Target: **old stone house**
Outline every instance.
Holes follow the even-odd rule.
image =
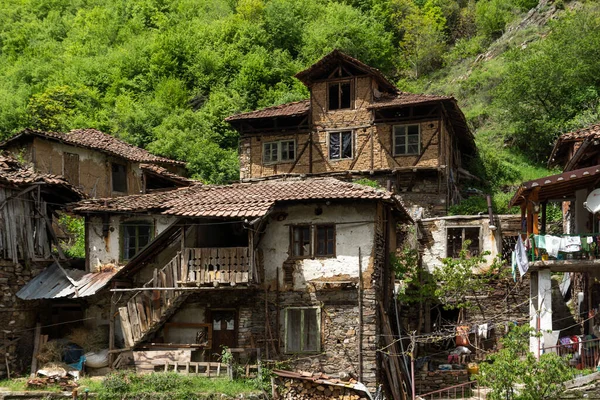
[[[263,358],[286,360],[290,367],[319,371],[334,375],[346,372],[358,378],[371,389],[384,380],[384,364],[376,351],[382,344],[382,328],[392,289],[393,276],[388,267],[388,256],[396,247],[396,225],[410,223],[410,217],[392,193],[330,178],[287,179],[222,186],[198,185],[169,192],[124,197],[106,200],[88,200],[78,203],[72,211],[86,217],[88,265],[116,263],[124,266],[112,277],[114,294],[111,309],[118,311],[118,318],[111,321],[115,335],[113,347],[132,348],[137,370],[146,371],[164,367],[146,361],[168,351],[179,365],[209,360],[225,346],[242,351],[260,349]],[[147,235],[153,238],[142,250],[133,245]]]
[[[409,93],[400,91],[377,70],[339,51],[335,50],[296,76],[311,91],[309,99],[231,116],[226,119],[240,134],[240,178],[246,181],[290,175],[326,175],[346,179],[365,177],[378,180],[385,186],[388,180],[407,206],[424,207],[426,216],[446,215],[448,206],[460,201],[459,183],[461,179],[473,177],[465,170],[465,159],[475,156],[476,150],[474,140],[456,100],[452,97]]]
[[[61,175],[74,186],[79,188],[90,197],[95,198],[113,197],[175,188],[189,185],[190,181],[185,178],[185,163],[154,155],[145,150],[127,143],[95,129],[79,129],[64,133],[27,129],[1,143],[0,148],[31,165],[39,172]]]
[[[37,173],[25,167],[12,157],[0,154],[0,288],[3,294],[0,300],[0,323],[3,327],[0,342],[0,358],[0,375],[5,375],[9,372],[24,372],[29,366],[32,344],[32,331],[35,327],[38,311],[36,302],[23,302],[16,294],[22,287],[45,268],[56,260],[66,258],[61,250],[52,226],[54,212],[67,203],[80,200],[83,194],[59,176]]]

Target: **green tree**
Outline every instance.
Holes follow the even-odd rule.
[[[564,389],[564,382],[572,378],[574,374],[568,364],[567,360],[554,353],[546,353],[541,355],[539,361],[529,350],[529,339],[533,330],[527,325],[523,326],[514,326],[505,337],[501,339],[502,349],[488,357],[489,363],[480,363],[480,372],[477,376],[478,384],[492,389],[487,398],[494,400],[539,400],[556,399]],[[517,389],[518,384],[523,386]]]

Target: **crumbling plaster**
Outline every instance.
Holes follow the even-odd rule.
[[[132,217],[117,215],[109,216],[108,223],[108,230],[104,230],[104,224],[102,216],[96,216],[86,217],[87,253],[87,259],[91,270],[99,264],[103,265],[108,264],[122,265],[124,263],[120,259],[120,252],[121,244],[120,233],[121,223],[128,221],[152,221],[154,226],[154,238],[159,234],[176,220],[176,218],[160,215],[153,215]],[[106,237],[103,233],[106,232]]]
[[[425,270],[432,272],[438,267],[442,265],[442,259],[448,257],[447,246],[447,229],[457,227],[480,227],[480,248],[482,252],[490,251],[490,254],[486,256],[486,263],[481,267],[489,267],[501,250],[501,245],[500,230],[490,230],[489,218],[486,216],[477,217],[465,216],[455,216],[453,217],[445,217],[424,219],[420,221],[419,226],[422,232],[424,238],[422,246],[422,265]]]
[[[365,284],[369,284],[373,265],[373,255],[375,228],[376,205],[356,203],[345,205],[328,205],[324,204],[296,205],[280,209],[271,219],[259,246],[264,255],[265,280],[267,285],[276,280],[277,271],[289,257],[290,245],[290,226],[297,224],[336,224],[336,256],[331,258],[307,258],[297,260],[294,269],[294,282],[292,290],[303,291],[308,288],[307,282],[315,279],[342,276],[357,279],[359,268],[359,247],[361,252],[363,274],[368,273],[365,279]],[[280,287],[284,289],[284,276],[279,273]],[[318,209],[322,210],[321,215],[316,215]],[[285,214],[285,218],[276,218]]]

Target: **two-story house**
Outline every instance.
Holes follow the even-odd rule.
[[[309,88],[309,99],[231,116],[226,119],[240,134],[240,177],[242,182],[291,175],[319,176],[326,175],[346,179],[365,177],[378,180],[385,186],[389,180],[396,193],[401,195],[406,205],[424,207],[426,216],[446,215],[447,207],[461,200],[458,185],[461,177],[471,177],[465,169],[465,159],[476,154],[476,146],[464,116],[453,97],[406,93],[398,90],[381,72],[339,51],[335,50],[307,69],[296,74],[297,78]]]
[[[337,375],[346,372],[357,377],[372,390],[384,380],[383,363],[376,350],[384,345],[383,326],[391,297],[393,276],[387,259],[396,246],[396,225],[411,222],[406,211],[391,192],[329,178],[288,179],[220,186],[197,185],[168,192],[79,202],[72,211],[85,216],[88,265],[116,262],[123,266],[111,279],[117,283],[109,310],[118,311],[118,318],[111,320],[115,336],[111,350],[131,349],[139,371],[163,369],[165,352],[171,352],[171,361],[183,366],[214,359],[213,354],[221,354],[223,346],[236,349],[261,349],[262,358],[286,360],[290,366]],[[132,245],[143,235],[138,228],[143,226],[153,227],[157,235],[141,250]],[[160,353],[163,358],[162,365],[154,355]]]
[[[129,144],[103,132],[93,129],[79,129],[64,133],[27,129],[1,143],[1,148],[34,167],[37,172],[61,175],[74,186],[79,188],[90,197],[95,198],[112,197],[150,192],[154,190],[165,190],[189,185],[190,181],[185,178],[185,163],[154,155],[143,149]]]

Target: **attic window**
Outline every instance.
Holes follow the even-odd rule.
[[[112,192],[118,192],[127,193],[127,175],[126,171],[127,171],[126,165],[116,163],[111,164],[112,175],[111,173],[112,181]]]
[[[328,83],[328,110],[348,109],[352,108],[353,102],[353,92],[352,88],[351,81],[343,81],[339,82]]]

